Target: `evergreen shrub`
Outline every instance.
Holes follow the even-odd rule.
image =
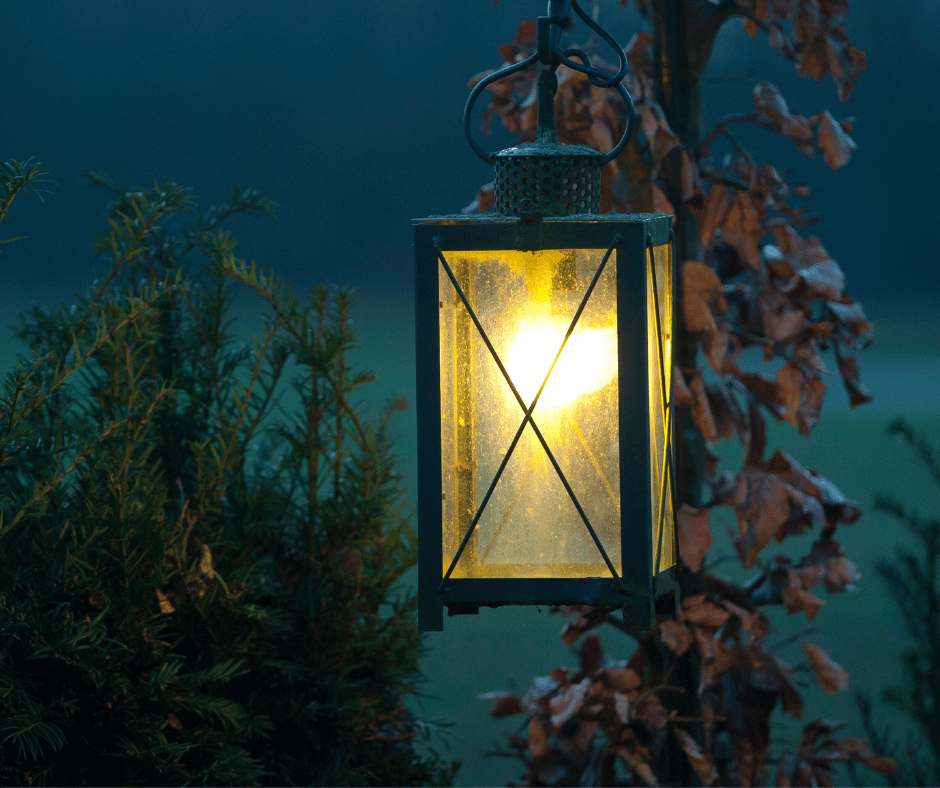
[[[106,274],[73,307],[22,315],[14,333],[30,349],[5,380],[0,398],[0,783],[28,785],[447,785],[458,766],[417,755],[414,744],[432,728],[405,709],[405,699],[418,692],[420,644],[414,594],[395,585],[416,559],[416,539],[389,443],[389,419],[405,403],[393,402],[379,420],[368,420],[357,400],[372,375],[349,368],[351,295],[316,286],[306,306],[283,281],[233,257],[235,239],[220,227],[232,214],[269,215],[270,198],[238,187],[230,203],[204,212],[175,183],[134,191],[91,172],[89,180],[112,191],[107,230],[94,246],[111,257]],[[229,316],[237,285],[263,298],[268,314],[253,347],[234,348]],[[0,172],[0,220],[17,192],[36,186],[40,173],[14,161]],[[288,376],[300,404],[280,405]]]

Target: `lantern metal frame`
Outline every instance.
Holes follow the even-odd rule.
[[[674,460],[672,454],[672,404],[666,369],[650,370],[647,332],[655,325],[662,359],[662,340],[670,328],[659,325],[661,283],[656,282],[652,248],[668,245],[672,266],[671,217],[648,214],[561,217],[535,222],[491,215],[441,217],[415,220],[418,468],[419,552],[419,626],[422,631],[442,630],[445,605],[451,614],[477,612],[480,606],[523,605],[597,605],[624,609],[624,620],[643,630],[651,625],[653,600],[675,587],[675,566],[656,573],[657,559],[652,542],[651,523],[661,521],[660,535],[675,525],[661,522],[666,511],[652,512],[649,374],[659,374],[666,407],[665,442],[667,476],[661,489],[663,502],[669,495],[675,513]],[[508,251],[604,249],[616,260],[616,325],[618,349],[618,403],[620,495],[620,576],[592,531],[592,535],[611,573],[608,577],[575,578],[450,578],[460,553],[453,557],[448,571],[443,570],[440,329],[440,274],[449,253],[472,251]],[[653,276],[653,313],[648,315],[646,282]],[[537,424],[537,416],[530,408],[520,419]],[[472,532],[485,506],[485,500],[471,526]],[[461,551],[471,534],[469,530],[462,540]],[[572,491],[567,489],[576,507],[580,508]],[[459,284],[451,279],[460,296]],[[674,293],[667,294],[674,305]]]

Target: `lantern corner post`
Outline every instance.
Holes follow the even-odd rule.
[[[646,281],[646,221],[633,226],[618,249],[617,266],[617,323],[619,398],[619,453],[621,488],[621,553],[622,571],[625,584],[638,590],[624,608],[624,619],[631,618],[644,630],[652,625],[650,606],[652,589],[652,572],[651,501],[649,491],[650,468],[649,393],[647,383],[647,321],[635,319],[639,315],[646,315],[646,289],[636,285]]]
[[[433,245],[434,227],[426,224],[416,224],[414,230],[415,272],[416,411],[417,419],[418,475],[417,507],[418,511],[418,622],[420,631],[443,631],[443,601],[438,591],[442,573],[442,496],[441,469],[440,374],[439,291],[436,253]]]

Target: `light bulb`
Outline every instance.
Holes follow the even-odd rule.
[[[555,408],[570,402],[580,396],[600,389],[613,379],[617,371],[617,344],[615,328],[575,331],[570,337],[552,372],[539,400],[538,407]],[[508,373],[526,404],[531,404],[565,336],[567,324],[543,321],[524,324],[516,336],[508,357]]]

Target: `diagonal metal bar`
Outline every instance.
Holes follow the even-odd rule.
[[[614,237],[579,306],[557,353],[542,383],[531,404],[527,407],[512,381],[442,253],[439,238],[433,239],[438,257],[488,349],[518,402],[525,412],[525,416],[510,445],[496,474],[451,563],[438,588],[439,594],[456,566],[496,486],[527,423],[531,425],[540,442],[613,577],[624,592],[628,593],[604,548],[540,430],[532,417],[532,413],[550,376],[588,301],[613,250],[623,238],[617,233]]]

